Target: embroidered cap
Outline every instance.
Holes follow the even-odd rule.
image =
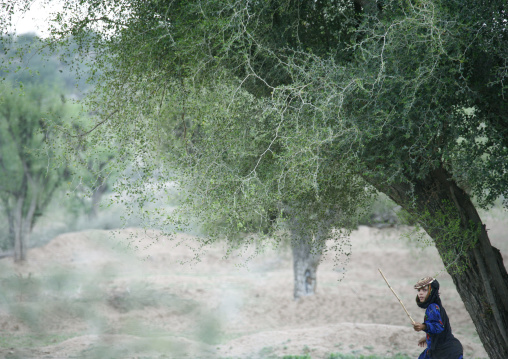
[[[425,277],[421,279],[414,285],[415,290],[416,289],[419,289],[430,284],[435,281],[435,278],[431,277]]]

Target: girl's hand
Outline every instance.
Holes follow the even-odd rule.
[[[425,336],[424,338],[421,338],[418,342],[418,346],[422,347],[426,347],[427,345]]]
[[[426,325],[423,323],[414,323],[413,326],[414,330],[418,332],[421,331],[425,330],[426,329]]]

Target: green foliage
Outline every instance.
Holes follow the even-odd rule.
[[[359,219],[358,223],[363,225],[372,226],[380,228],[395,226],[401,224],[408,224],[407,220],[401,217],[401,213],[403,212],[400,207],[385,195],[380,193],[373,201],[369,207],[367,207],[365,211]]]
[[[506,1],[386,1],[362,8],[349,1],[173,1],[169,2],[126,0],[66,4],[56,19],[61,24],[47,44],[75,40],[79,45],[74,54],[94,59],[92,77],[99,80],[97,89],[87,99],[87,106],[97,112],[92,139],[82,130],[75,131],[76,141],[87,141],[87,147],[117,150],[122,161],[116,163],[117,172],[126,174],[115,188],[120,202],[125,195],[137,201],[138,207],[129,209],[174,230],[184,229],[193,221],[210,230],[210,240],[222,234],[236,243],[242,234],[252,232],[274,234],[286,226],[287,217],[296,217],[311,234],[323,223],[333,221],[336,226],[356,224],[359,209],[365,208],[374,192],[366,183],[379,186],[401,183],[413,184],[443,166],[459,184],[477,197],[481,206],[489,206],[498,196],[508,194],[507,130],[506,73]],[[172,195],[167,187],[176,185],[179,209],[170,211],[145,206]],[[455,228],[445,214],[429,227]],[[448,242],[464,237],[452,232]],[[416,219],[422,223],[431,219],[423,214]]]
[[[468,251],[476,245],[481,229],[479,224],[470,223],[465,228],[463,221],[455,206],[448,202],[443,201],[442,208],[436,211],[432,214],[427,210],[419,215],[418,221],[411,231],[404,234],[409,240],[417,241],[424,245],[429,245],[433,242],[440,251],[442,259],[446,269],[450,273],[462,273],[467,269],[469,264],[465,255]],[[429,238],[427,233],[432,234],[432,240]],[[412,214],[406,213],[410,217]]]

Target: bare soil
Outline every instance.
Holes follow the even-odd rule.
[[[407,316],[376,269],[381,268],[416,321],[422,321],[424,311],[416,306],[413,283],[421,277],[438,273],[443,265],[434,247],[422,248],[400,237],[401,230],[361,227],[351,235],[352,255],[345,271],[334,261],[333,252],[324,258],[318,270],[318,295],[294,301],[292,260],[288,246],[266,251],[243,265],[250,252],[224,259],[224,244],[214,244],[195,262],[180,264],[194,258],[198,249],[193,237],[181,234],[171,240],[157,236],[157,232],[127,229],[114,233],[94,230],[60,235],[43,247],[31,249],[28,263],[16,264],[9,258],[0,259],[0,357],[13,358],[271,358],[307,354],[313,358],[329,358],[331,353],[386,357],[404,354],[416,358],[421,351],[416,342],[423,335],[414,332]],[[463,344],[466,358],[487,358],[486,354],[476,334],[473,324],[447,273],[439,274],[442,301],[448,312],[454,334]],[[502,220],[493,219],[488,225],[493,243],[502,250],[504,259],[508,257],[508,249],[502,238],[508,227]]]

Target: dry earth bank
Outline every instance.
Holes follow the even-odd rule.
[[[268,251],[249,262],[245,269],[243,258],[222,259],[225,250],[221,244],[214,245],[192,265],[179,263],[194,258],[192,237],[180,234],[177,239],[187,239],[187,245],[161,238],[154,243],[155,232],[128,229],[117,232],[112,238],[109,232],[96,230],[60,235],[45,246],[29,251],[29,263],[17,266],[10,257],[0,261],[0,357],[11,358],[261,358],[308,354],[313,358],[325,358],[334,353],[391,357],[400,352],[416,358],[420,351],[416,344],[421,334],[414,333],[405,313],[376,270],[381,267],[415,320],[422,320],[423,311],[415,305],[412,284],[422,276],[435,274],[444,267],[434,247],[422,249],[400,238],[400,230],[361,227],[351,235],[352,255],[345,274],[329,255],[318,268],[318,294],[295,302],[292,297],[293,275],[289,248]],[[486,354],[475,332],[474,327],[448,275],[440,274],[443,303],[449,314],[454,332],[463,344],[467,358],[487,358]],[[508,226],[501,220],[492,220],[488,225],[493,242],[507,259],[508,249],[502,238]]]

